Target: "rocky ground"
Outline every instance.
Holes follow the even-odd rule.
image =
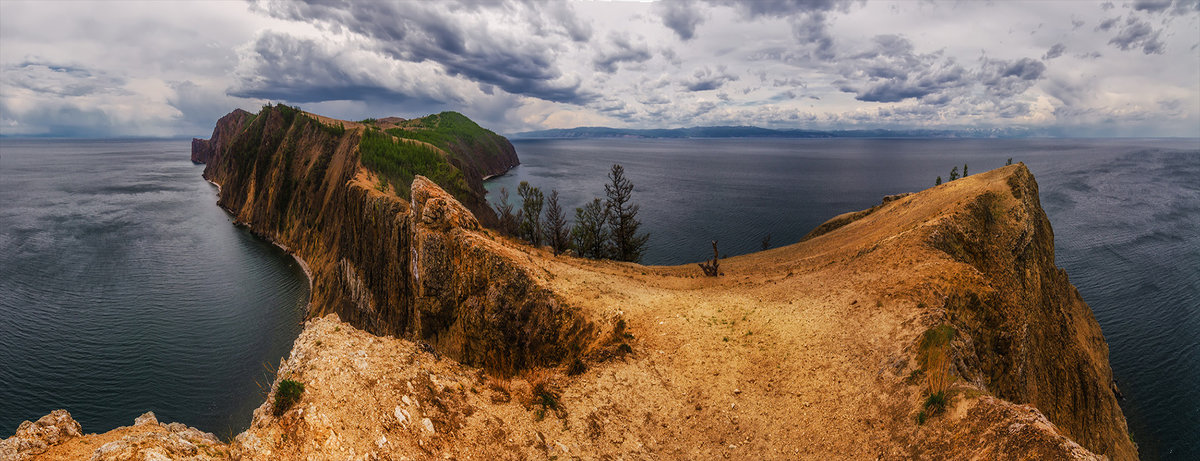
[[[509,377],[466,366],[439,355],[429,345],[366,333],[331,315],[309,320],[277,377],[305,384],[300,401],[278,417],[272,411],[274,392],[254,414],[252,426],[226,445],[182,425],[140,424],[103,434],[83,436],[64,411],[25,426],[0,446],[3,459],[110,459],[114,452],[133,459],[228,457],[242,459],[1099,459],[1061,425],[1078,423],[1069,417],[1056,424],[1035,407],[1003,400],[977,362],[986,350],[983,339],[958,338],[952,346],[947,411],[918,420],[928,393],[918,346],[922,334],[936,326],[959,321],[952,301],[959,293],[996,291],[1000,287],[976,264],[967,264],[937,246],[949,223],[957,226],[986,193],[996,194],[988,220],[990,239],[1018,241],[1029,233],[1028,197],[1019,197],[1012,179],[1029,173],[1020,165],[976,175],[891,201],[828,232],[798,244],[721,261],[722,277],[704,277],[697,266],[656,267],[556,256],[485,232],[493,251],[521,264],[543,286],[594,318],[620,322],[615,332],[631,349],[603,360],[567,363],[552,369],[531,368]],[[1136,456],[1131,443],[1082,432],[1117,460]],[[1037,341],[1013,335],[1021,352]]]

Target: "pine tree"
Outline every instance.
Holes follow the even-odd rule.
[[[541,243],[542,232],[541,227],[541,215],[544,199],[542,192],[538,188],[530,186],[528,182],[522,181],[518,187],[518,194],[522,200],[522,207],[519,217],[520,224],[518,230],[518,236],[535,246],[539,246]]]
[[[517,230],[518,222],[517,216],[513,212],[513,205],[508,202],[509,195],[507,189],[502,187],[499,192],[499,201],[494,205],[499,221],[499,230],[503,233],[509,235],[515,235]]]
[[[593,201],[580,208],[576,208],[575,223],[571,233],[572,242],[579,256],[597,259],[605,258],[608,254],[607,247],[609,236],[605,228],[605,224],[608,219],[607,210],[600,198],[595,198]]]
[[[957,166],[953,167],[951,172],[950,174],[949,181],[953,181],[957,179],[958,179],[959,175]]]
[[[942,180],[941,176],[937,176],[935,183],[935,187],[936,185],[940,185],[942,184]]]
[[[1012,165],[1013,164],[1013,160],[1012,158],[1008,158],[1006,164],[1006,166]]]
[[[634,187],[631,181],[624,177],[624,168],[618,164],[614,164],[609,174],[610,184],[604,185],[607,198],[606,205],[611,236],[613,258],[620,261],[638,262],[640,259],[649,235],[636,233],[640,224],[636,217],[640,206],[630,203]]]
[[[968,176],[968,167],[966,163],[964,163],[963,171],[962,176],[964,178]]]
[[[568,249],[571,243],[570,238],[571,229],[559,203],[557,190],[552,190],[548,200],[546,213],[542,228],[546,242],[550,245],[554,254],[559,255]]]

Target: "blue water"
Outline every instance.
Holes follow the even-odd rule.
[[[268,373],[291,348],[308,298],[308,282],[296,262],[277,248],[232,225],[230,217],[216,205],[215,187],[201,179],[202,167],[190,163],[188,141],[65,141],[0,139],[0,439],[12,434],[22,420],[35,419],[59,407],[69,410],[87,432],[100,432],[131,423],[141,412],[154,411],[162,421],[177,421],[226,437],[248,427],[252,410],[265,400],[260,385],[272,381]]]
[[[634,202],[641,205],[642,229],[651,235],[643,263],[678,265],[711,257],[710,240],[718,240],[722,254],[735,255],[760,250],[763,237],[770,233],[772,246],[791,244],[831,216],[876,205],[884,195],[920,190],[932,186],[937,175],[946,180],[953,165],[976,173],[1004,165],[1008,157],[1027,164],[1039,182],[1042,202],[1055,230],[1057,259],[1094,311],[1110,345],[1110,362],[1126,399],[1121,404],[1144,459],[1200,459],[1200,361],[1200,140],[1104,139],[1087,140],[899,139],[587,139],[579,140],[521,140],[514,142],[522,164],[506,175],[488,181],[489,199],[503,186],[516,201],[515,186],[521,181],[561,193],[563,209],[570,210],[602,195],[608,169],[614,163],[622,164],[635,186]]]

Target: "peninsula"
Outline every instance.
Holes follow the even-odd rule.
[[[131,426],[89,436],[62,410],[25,424],[0,446],[3,459],[124,459],[155,455],[177,459],[726,459],[1136,459],[1108,362],[1108,347],[1092,312],[1055,262],[1052,227],[1041,207],[1037,182],[1021,163],[885,200],[880,206],[835,217],[795,244],[721,261],[722,277],[704,277],[694,265],[663,267],[581,259],[527,246],[487,228],[495,218],[484,199],[480,180],[518,163],[510,144],[455,112],[416,119],[334,120],[285,106],[268,106],[256,114],[236,110],[220,120],[210,139],[193,141],[193,161],[206,163],[204,176],[220,186],[217,203],[257,234],[287,248],[311,267],[312,295],[308,320],[250,428],[226,442],[178,423],[163,425],[148,413]],[[304,385],[295,401],[276,410],[284,381]]]

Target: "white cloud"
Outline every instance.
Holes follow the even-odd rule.
[[[1004,2],[774,2],[708,0],[643,3],[444,2],[335,4],[275,1],[196,3],[158,2],[26,2],[6,0],[0,6],[0,132],[6,135],[206,135],[216,118],[237,106],[252,110],[267,100],[300,103],[307,109],[351,119],[392,115],[411,117],[442,110],[458,110],[501,132],[581,125],[664,127],[728,124],[807,128],[1031,126],[1060,128],[1063,133],[1106,134],[1106,127],[1121,126],[1123,135],[1200,135],[1200,54],[1196,53],[1200,12],[1188,2],[1151,1],[1113,7],[1070,0],[1038,3],[1038,8]]]

